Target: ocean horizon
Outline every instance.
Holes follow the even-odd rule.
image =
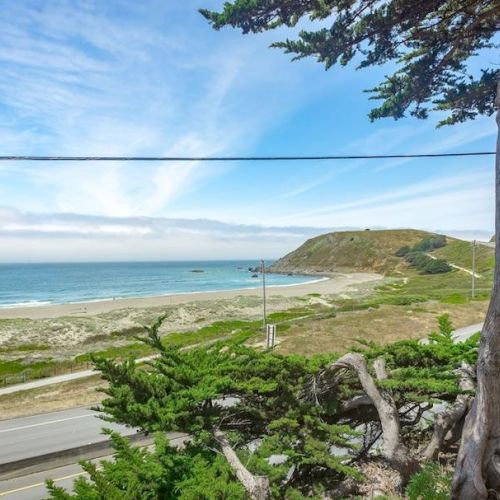
[[[34,307],[55,304],[76,303],[118,299],[229,290],[258,288],[262,286],[261,273],[257,277],[248,269],[261,265],[259,260],[241,260],[203,261],[100,262],[50,263],[24,263],[0,264],[0,308],[25,307]],[[266,277],[266,284],[270,286],[284,286],[305,283],[314,280],[311,276],[297,275],[292,276],[268,273]],[[265,265],[270,265],[274,260],[268,260]]]

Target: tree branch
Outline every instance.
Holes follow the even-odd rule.
[[[373,365],[374,370],[377,378],[379,380],[384,380],[388,378],[386,371],[386,364],[384,359],[379,357],[379,358],[375,359]]]
[[[441,448],[448,432],[452,430],[455,425],[460,421],[468,410],[473,396],[468,394],[460,394],[456,399],[453,405],[444,412],[435,416],[434,431],[432,437],[422,454],[422,458],[425,460],[435,459]],[[464,363],[457,371],[460,375],[459,386],[461,390],[467,391],[471,391],[475,389],[475,385],[473,375],[474,372],[471,366]]]
[[[418,469],[418,463],[410,454],[408,450],[401,441],[399,415],[394,400],[389,394],[384,391],[379,390],[368,371],[365,358],[360,353],[348,353],[331,365],[329,369],[335,371],[348,368],[355,370],[358,376],[361,386],[376,408],[381,423],[383,435],[383,442],[382,451],[383,455],[388,461],[402,476],[405,481],[411,473]],[[382,375],[383,369],[383,364],[378,362],[378,370]]]
[[[249,495],[254,500],[266,500],[269,496],[269,479],[264,476],[255,476],[244,466],[231,446],[225,434],[221,430],[216,430],[213,434],[220,446],[222,452],[231,468]]]
[[[341,402],[339,409],[340,413],[346,413],[359,408],[363,406],[368,406],[373,405],[371,398],[365,394],[355,396],[350,399],[346,401]]]

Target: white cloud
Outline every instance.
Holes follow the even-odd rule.
[[[433,230],[439,227],[453,227],[457,230],[468,230],[474,228],[491,231],[493,227],[494,201],[493,173],[477,172],[463,172],[449,177],[433,178],[405,186],[401,186],[379,194],[296,213],[273,219],[273,223],[284,224],[291,223],[304,225],[335,226],[363,226],[412,227]]]
[[[285,226],[272,226],[233,224],[204,219],[179,219],[151,217],[112,217],[54,213],[39,214],[27,213],[5,207],[0,209],[0,262],[82,261],[125,260],[157,260],[234,259],[277,258],[293,250],[309,238],[331,231],[360,229],[359,225],[308,227],[295,225]],[[381,218],[386,218],[389,211],[400,215],[394,219],[394,227],[408,227],[406,213],[413,210],[422,211],[423,229],[435,230],[441,219],[428,207],[442,202],[444,215],[464,199],[467,206],[477,199],[469,192],[459,191],[444,196],[426,197],[415,200],[402,201],[375,209],[354,211],[335,218],[337,222],[350,220],[353,214],[356,221],[365,221],[364,227],[381,228],[376,222]],[[444,233],[468,239],[489,239],[491,232],[476,230],[472,232],[459,227],[450,230],[439,230]],[[482,207],[478,206],[477,212],[464,217],[465,224],[472,223],[477,215],[482,213]]]
[[[0,131],[5,130],[3,149],[10,154],[105,155],[214,155],[246,145],[263,133],[267,124],[294,108],[282,105],[278,82],[299,83],[300,71],[292,78],[278,71],[266,71],[271,52],[266,51],[256,59],[255,54],[263,49],[260,43],[246,43],[248,39],[229,45],[217,36],[209,48],[204,40],[189,36],[167,19],[163,25],[152,22],[151,8],[137,4],[121,4],[112,14],[99,2],[73,2],[58,0],[44,4],[10,4],[8,13],[0,17],[0,35],[1,53],[0,96],[12,119],[0,121]],[[18,195],[24,209],[37,209],[42,205],[48,210],[110,215],[158,215],[163,213],[172,201],[195,188],[208,175],[218,175],[226,169],[216,168],[209,174],[197,164],[131,166],[118,164],[84,165],[58,164],[0,166],[3,178],[21,171],[25,181],[38,188],[37,198],[25,204],[25,197]],[[264,83],[269,93],[255,97],[253,83]],[[163,5],[157,12],[168,17],[171,11]],[[6,192],[4,198],[12,202],[17,193]],[[248,106],[243,111],[240,105],[242,98]],[[290,64],[283,58],[283,67]]]
[[[277,257],[295,248],[306,239],[330,230],[329,228],[285,227],[267,227],[255,225],[237,225],[202,219],[177,219],[142,217],[111,217],[53,213],[49,214],[24,213],[14,209],[0,207],[0,261],[75,261],[144,259],[163,260],[174,259],[179,260],[203,258],[208,259]]]

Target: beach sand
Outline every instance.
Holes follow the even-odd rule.
[[[106,300],[82,303],[57,304],[45,306],[32,307],[0,308],[0,319],[13,319],[17,318],[37,320],[76,316],[93,316],[121,309],[143,309],[152,307],[169,306],[184,304],[192,302],[221,300],[242,297],[258,296],[262,294],[261,288],[179,294],[150,297],[144,297],[110,300]],[[332,275],[328,278],[319,278],[303,284],[279,286],[270,286],[266,288],[267,297],[296,297],[314,293],[329,295],[338,294],[343,292],[354,286],[382,279],[380,275],[373,273],[344,273]]]

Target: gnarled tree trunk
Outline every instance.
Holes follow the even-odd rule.
[[[330,370],[337,370],[345,368],[355,370],[364,391],[370,399],[377,411],[381,422],[383,442],[382,451],[384,457],[395,470],[399,472],[404,484],[410,475],[418,470],[419,464],[402,442],[399,416],[397,408],[391,395],[384,391],[379,390],[368,370],[364,356],[357,353],[349,353],[343,356],[330,366]],[[387,377],[383,360],[375,360],[374,368],[378,377],[383,380]]]
[[[496,118],[498,129],[495,175],[496,212],[495,221],[495,255],[496,259],[493,291],[481,337],[477,371],[477,390],[472,409],[467,418],[465,423],[453,481],[452,498],[459,500],[479,500],[486,499],[490,488],[499,492],[500,486],[500,322],[500,82],[498,82],[495,104],[498,109]]]

